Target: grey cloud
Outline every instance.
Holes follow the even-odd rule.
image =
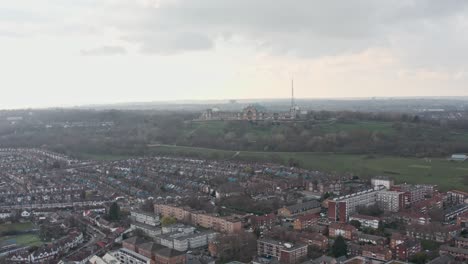
[[[326,56],[357,52],[376,47],[383,47],[396,50],[403,60],[411,60],[425,56],[425,62],[435,64],[442,58],[437,55],[448,51],[451,58],[466,51],[462,47],[468,45],[468,41],[460,35],[466,35],[468,1],[460,0],[439,1],[433,0],[389,0],[385,1],[365,0],[297,0],[293,1],[249,0],[171,0],[167,2],[163,0],[160,8],[143,8],[137,12],[140,16],[129,23],[117,26],[127,38],[139,42],[144,52],[162,53],[214,47],[211,43],[218,39],[224,39],[228,36],[242,36],[250,40],[258,48],[280,54],[287,53],[302,57]],[[184,32],[192,32],[193,37],[178,37]],[[439,39],[448,39],[453,42],[441,44]],[[452,63],[449,59],[439,63],[448,65]],[[453,23],[460,19],[464,20],[454,27]]]
[[[50,21],[47,17],[36,12],[29,11],[12,8],[0,8],[0,21],[14,22],[27,23],[42,23]]]
[[[194,51],[207,50],[212,48],[214,44],[212,40],[208,37],[202,34],[194,33],[189,33],[181,32],[183,33],[171,34],[154,34],[150,36],[144,36],[137,41],[141,41],[141,52],[145,53],[166,54],[172,54],[187,51]]]
[[[0,37],[9,38],[21,38],[25,36],[17,32],[6,31],[0,30]]]
[[[81,50],[81,55],[86,56],[107,56],[118,55],[122,55],[126,54],[126,49],[122,47],[118,46],[102,46],[104,47],[100,47],[91,49],[87,49]]]

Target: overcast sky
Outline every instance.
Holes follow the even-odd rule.
[[[96,103],[197,99],[285,98],[289,96],[290,80],[294,76],[296,96],[306,98],[394,96],[468,96],[468,0],[321,0],[43,0],[0,0],[0,108],[63,106]]]

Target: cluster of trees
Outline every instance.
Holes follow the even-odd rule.
[[[249,213],[253,213],[259,215],[263,215],[277,210],[283,205],[281,201],[277,199],[264,200],[260,201],[256,201],[246,195],[241,195],[237,196],[233,196],[224,198],[219,201],[218,205],[243,212]]]
[[[119,207],[118,203],[115,202],[113,203],[112,203],[106,215],[105,216],[106,220],[111,221],[113,222],[118,221],[121,219],[121,215],[120,206]]]
[[[336,121],[332,124],[313,121],[301,123],[284,123],[280,124],[237,122],[227,122],[222,129],[200,129],[196,126],[189,135],[177,138],[176,144],[181,145],[233,150],[265,151],[324,152],[337,152],[355,154],[367,154],[372,153],[407,156],[439,156],[446,155],[456,152],[468,152],[468,142],[456,139],[447,128],[418,122],[399,122],[383,123],[381,128],[374,128],[358,121]],[[191,130],[190,125],[186,124],[186,130]]]
[[[173,217],[165,216],[163,217],[162,217],[161,221],[161,225],[164,226],[169,226],[177,223],[177,219]]]
[[[254,234],[244,232],[234,234],[227,234],[217,235],[216,239],[218,250],[218,259],[220,263],[226,263],[232,261],[240,261],[246,263],[250,262],[252,256],[256,255],[257,247],[257,240]]]
[[[65,230],[58,225],[50,224],[44,224],[40,226],[39,237],[42,241],[50,241],[61,238],[62,237],[66,235],[66,234]]]
[[[306,121],[289,123],[226,121],[199,123],[190,121],[198,116],[198,113],[177,112],[135,111],[56,110],[42,110],[35,113],[16,125],[12,125],[7,122],[0,122],[0,145],[7,147],[37,147],[45,145],[53,150],[79,157],[79,153],[94,154],[127,155],[143,155],[152,151],[148,145],[157,144],[181,145],[233,150],[333,152],[364,154],[374,153],[392,155],[415,156],[440,156],[458,152],[468,152],[468,142],[456,135],[468,127],[468,121],[445,121],[435,122],[416,115],[389,113],[333,112],[313,112],[309,114]],[[82,122],[87,123],[112,122],[112,126],[65,127],[58,125],[47,127],[48,124],[66,124],[66,122]],[[369,121],[382,124],[380,128],[365,125]]]
[[[325,254],[327,254],[336,257],[347,256],[347,245],[345,240],[342,236],[338,236],[334,241],[332,246],[327,253],[315,247],[311,246],[308,249],[308,258],[317,258]],[[279,227],[275,227],[267,233],[267,237],[280,241],[289,241],[295,243],[299,241],[299,233],[290,230],[286,228]]]
[[[193,119],[196,115],[195,113],[142,111],[123,111],[113,110],[109,111],[81,110],[61,110],[48,110],[34,111],[33,115],[25,116],[24,120],[14,125],[0,121],[0,144],[4,147],[39,147],[46,146],[52,150],[80,158],[86,158],[88,154],[103,155],[144,155],[148,149],[147,145],[153,143],[174,143],[184,125],[184,121]],[[65,127],[72,122],[79,122],[87,124],[98,124],[91,126]],[[108,122],[113,125],[101,126],[99,122]]]
[[[373,216],[378,217],[376,216],[380,216],[385,212],[376,204],[368,206],[358,206],[356,209],[359,214],[364,215]]]

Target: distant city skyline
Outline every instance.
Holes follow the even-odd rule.
[[[266,0],[81,0],[75,1],[45,0],[23,1],[5,0],[0,7],[0,109],[89,105],[132,102],[150,102],[192,100],[209,100],[290,98],[290,81],[294,78],[295,98],[352,98],[430,96],[468,96],[468,51],[468,1],[382,1],[362,0],[340,1],[314,1],[308,0],[271,2]]]

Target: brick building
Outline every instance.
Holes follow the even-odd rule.
[[[279,260],[280,263],[287,264],[292,264],[301,263],[307,256],[307,245],[299,244],[283,243],[275,240],[267,239],[259,239],[257,242],[257,250],[258,256],[267,257],[274,257]]]
[[[276,222],[277,218],[275,214],[273,213],[269,214],[268,214],[260,216],[251,216],[249,220],[253,228],[269,228],[273,227]]]
[[[190,221],[191,213],[189,208],[184,208],[171,205],[159,204],[155,204],[154,207],[155,213],[160,215],[165,216],[173,217],[180,221]]]
[[[357,234],[357,229],[353,226],[348,224],[338,223],[331,223],[329,227],[329,237],[331,238],[335,238],[339,236],[341,236],[346,239],[349,240],[353,240]]]
[[[242,225],[240,220],[232,217],[222,217],[215,215],[208,214],[201,212],[197,212],[192,210],[188,208],[183,208],[172,205],[156,204],[154,205],[155,213],[161,214],[163,216],[167,216],[174,217],[180,221],[189,222],[195,225],[221,232],[228,233],[233,233],[238,232],[242,230]]]
[[[320,202],[313,200],[315,201],[311,201],[303,203],[296,204],[289,206],[281,208],[278,211],[278,215],[284,217],[291,217],[299,215],[318,213],[321,211],[321,206]]]
[[[394,253],[396,259],[406,261],[417,253],[421,252],[422,250],[420,242],[416,240],[406,240],[406,241],[395,246]]]
[[[320,217],[320,215],[318,214],[308,214],[299,216],[294,220],[293,225],[294,229],[297,230],[302,230],[307,229],[317,224]]]
[[[328,247],[328,238],[325,236],[319,233],[302,233],[299,239],[300,242],[308,245],[313,246],[321,250],[326,250]]]
[[[183,252],[178,251],[173,249],[165,248],[160,250],[156,251],[155,256],[155,264],[185,264],[186,262],[186,254]]]
[[[374,229],[376,229],[380,226],[379,225],[380,218],[372,216],[362,215],[356,214],[354,215],[349,217],[349,221],[358,221],[361,225],[362,227],[366,227]]]
[[[448,254],[454,257],[458,260],[464,261],[468,261],[468,249],[462,248],[452,247],[444,245],[440,247],[439,251],[440,255],[443,255]]]
[[[330,221],[336,221],[344,223],[348,221],[348,217],[356,212],[356,208],[360,206],[368,206],[376,204],[377,200],[377,194],[386,188],[382,186],[379,186],[374,189],[371,189],[336,198],[329,202],[328,215]]]

